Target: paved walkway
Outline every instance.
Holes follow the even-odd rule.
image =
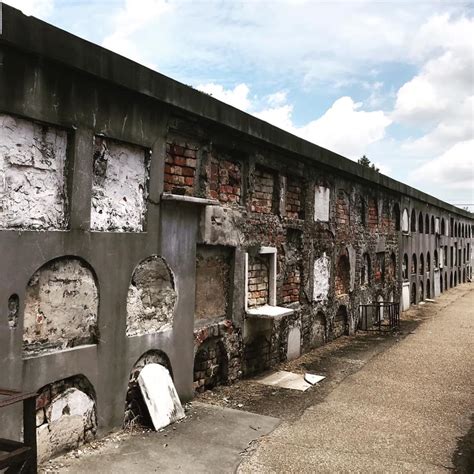
[[[278,419],[237,410],[207,405],[195,402],[189,410],[185,420],[169,426],[160,432],[136,433],[131,435],[125,432],[109,436],[101,441],[92,443],[46,464],[40,469],[40,473],[69,473],[73,474],[96,473],[105,474],[172,473],[234,473],[241,460],[241,454],[253,440],[272,431],[279,423]]]
[[[471,285],[463,285],[444,294],[433,304],[424,304],[422,311],[427,317],[419,327],[399,343],[371,360],[358,372],[348,377],[322,402],[309,408],[297,421],[284,423],[272,433],[259,441],[255,453],[245,460],[238,470],[242,473],[259,472],[445,472],[453,468],[452,458],[459,438],[465,435],[470,427],[470,416],[474,408],[474,291]]]

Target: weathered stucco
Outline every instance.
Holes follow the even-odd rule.
[[[67,228],[67,200],[65,180],[67,139],[67,133],[63,130],[5,114],[0,114],[0,228],[9,229],[61,230]]]
[[[149,177],[147,153],[144,148],[95,136],[92,197],[91,216],[91,229],[97,231],[127,231],[136,232],[143,231],[145,227],[146,207],[148,192],[148,181]]]
[[[329,290],[330,266],[330,262],[328,258],[325,253],[322,257],[318,258],[314,261],[313,272],[313,300],[323,303],[327,301]]]
[[[98,289],[93,273],[84,262],[76,258],[66,257],[49,262],[39,269],[30,279],[26,292],[23,339],[24,355],[31,355],[56,351],[84,344],[97,343],[98,339],[97,317],[99,297]]]
[[[197,248],[196,271],[196,293],[195,320],[210,320],[218,318],[222,318],[226,316],[231,293],[230,284],[231,256],[230,250],[224,247],[201,245]]]
[[[164,259],[156,255],[148,258],[140,263],[135,269],[129,289],[127,300],[127,336],[136,336],[171,329],[177,297],[174,278]]]

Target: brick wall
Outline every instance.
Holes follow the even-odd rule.
[[[335,290],[336,295],[341,295],[349,293],[350,285],[350,265],[348,256],[345,252],[344,254],[340,255],[337,261],[336,267]]]
[[[263,169],[257,167],[254,172],[254,182],[250,208],[252,212],[267,214],[272,213],[274,209],[275,175]]]
[[[221,366],[220,368],[214,367],[213,374],[214,380],[218,384],[232,383],[238,380],[242,375],[242,335],[239,329],[229,320],[223,320],[203,325],[199,325],[194,331],[195,360],[194,373],[194,389],[198,391],[204,391],[211,381],[209,378],[212,374],[206,371],[217,364]],[[201,352],[201,349],[207,349],[205,348],[214,350],[207,350],[207,353]],[[210,364],[206,363],[211,360]]]
[[[285,280],[281,288],[281,296],[283,303],[290,303],[299,301],[300,288],[301,279],[300,270],[293,267],[287,271]]]
[[[377,228],[378,224],[378,209],[376,201],[373,199],[369,199],[368,204],[368,223],[369,229],[374,232]]]
[[[291,219],[304,219],[303,196],[303,190],[302,183],[295,178],[288,177],[287,181],[286,196],[286,207],[285,205],[286,216]]]
[[[208,179],[209,183],[209,190],[208,194],[210,198],[217,199],[223,203],[236,203],[240,205],[242,193],[241,170],[241,166],[239,163],[227,160],[219,160],[213,157],[211,160]]]
[[[337,196],[336,209],[336,221],[338,225],[347,225],[350,223],[349,212],[349,201],[348,197],[344,191],[340,191]]]
[[[193,195],[195,183],[197,163],[197,152],[198,148],[194,145],[183,143],[178,144],[174,143],[167,143],[166,150],[164,177],[164,191],[183,195]]]
[[[263,257],[249,257],[248,274],[248,306],[253,307],[260,306],[269,303],[269,259],[262,256]]]
[[[201,392],[221,384],[226,384],[228,380],[228,361],[225,349],[221,341],[217,338],[211,338],[203,342],[196,353],[194,365],[194,388],[196,392]]]

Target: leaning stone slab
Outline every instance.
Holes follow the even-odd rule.
[[[185,414],[168,370],[164,366],[157,364],[147,364],[142,370],[138,378],[140,389],[150,414],[155,430],[158,430],[174,422],[184,418]]]

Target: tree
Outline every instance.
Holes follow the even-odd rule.
[[[376,164],[371,163],[370,159],[364,154],[359,160],[358,158],[358,163],[362,165],[363,166],[368,167],[372,169],[377,172],[378,172],[381,170],[374,165]]]

